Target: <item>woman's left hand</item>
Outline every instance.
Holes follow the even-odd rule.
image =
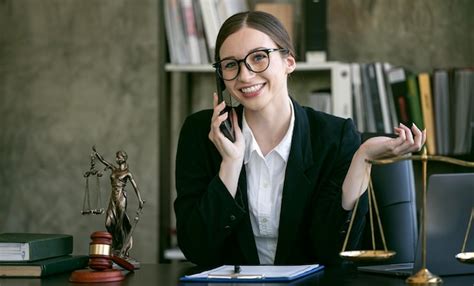
[[[426,130],[421,131],[414,123],[411,129],[400,123],[399,127],[395,127],[395,132],[399,137],[393,138],[382,136],[374,137],[367,140],[361,145],[361,148],[365,154],[367,159],[379,159],[385,157],[398,156],[413,152],[420,151],[426,140]]]

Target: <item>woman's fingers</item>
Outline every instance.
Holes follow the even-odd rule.
[[[208,136],[211,141],[215,144],[219,144],[217,139],[221,136],[220,128],[219,127],[223,121],[227,118],[228,114],[227,112],[223,114],[220,114],[225,107],[225,102],[218,103],[217,93],[214,93],[213,98],[213,103],[214,109],[213,114],[211,120],[211,129]]]
[[[408,127],[403,124],[400,124],[400,126],[405,132],[406,137],[405,142],[405,143],[409,142],[407,143],[412,144],[414,143],[413,135],[411,131]]]
[[[414,150],[412,151],[417,151],[421,150],[421,149],[424,144],[423,133],[414,123],[411,129],[412,133],[413,131],[414,138],[414,142],[413,146]]]
[[[399,128],[399,137],[400,141],[397,140],[399,144],[396,145],[393,149],[393,155],[401,155],[412,152],[419,151],[421,148],[423,140],[423,134],[414,123],[411,129],[404,125],[400,123]]]

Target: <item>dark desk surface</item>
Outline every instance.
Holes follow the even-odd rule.
[[[181,283],[178,281],[179,277],[188,274],[194,273],[201,270],[194,267],[189,263],[174,263],[170,264],[143,264],[141,268],[134,273],[128,274],[125,280],[117,283],[97,283],[96,286],[115,286],[121,285],[126,286],[141,285],[178,285],[183,286],[188,285],[192,286],[213,285],[231,285],[226,283]],[[325,270],[307,277],[295,281],[291,283],[249,283],[252,285],[262,285],[266,286],[279,285],[374,285],[382,285],[386,286],[397,285],[406,285],[403,278],[392,277],[372,274],[359,273],[353,270],[349,269],[344,270],[331,268],[326,268]],[[45,286],[74,285],[90,285],[92,284],[72,283],[68,283],[69,273],[40,278],[34,278],[29,279],[19,278],[0,278],[0,286],[39,285]],[[474,275],[442,277],[444,282],[442,286],[466,285],[470,286],[474,286]]]

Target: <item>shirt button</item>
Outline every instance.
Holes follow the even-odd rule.
[[[231,221],[235,221],[236,217],[234,215],[230,215],[230,219]]]
[[[267,219],[265,218],[263,218],[262,221],[263,223],[267,223]]]

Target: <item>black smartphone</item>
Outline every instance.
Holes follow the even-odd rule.
[[[225,109],[220,113],[223,114],[228,111],[228,117],[225,121],[221,123],[220,128],[221,131],[227,139],[228,138],[231,142],[235,142],[235,136],[232,124],[231,118],[232,114],[231,115],[232,107],[228,105],[227,106],[227,102]],[[218,103],[220,103],[224,100],[223,96],[223,92],[225,89],[225,85],[223,81],[219,76],[216,69],[216,83],[217,87]]]

